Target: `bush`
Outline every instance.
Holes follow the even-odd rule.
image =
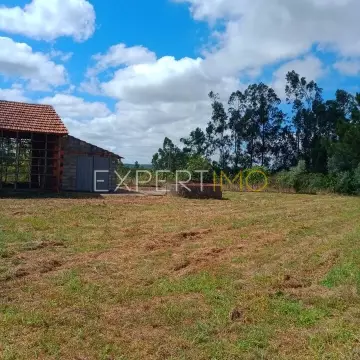
[[[245,187],[249,186],[251,188],[255,191],[259,191],[260,189],[265,190],[269,183],[269,178],[270,174],[268,170],[264,167],[259,166],[255,166],[255,167],[243,170],[242,173],[243,186]]]
[[[355,193],[359,195],[360,195],[360,163],[356,169],[355,168],[354,175],[354,181]]]
[[[329,192],[334,192],[336,188],[337,179],[332,175],[326,175],[318,173],[310,173],[306,172],[305,167],[305,162],[301,160],[296,167],[292,168],[288,171],[283,171],[277,175],[275,181],[276,185],[279,190],[294,190],[298,193],[316,193],[324,191]]]
[[[292,168],[288,171],[282,171],[276,176],[275,183],[279,190],[285,190],[294,189],[298,191],[303,187],[303,183],[306,179],[305,174],[306,176],[306,166],[304,161],[299,161],[298,165]]]
[[[334,192],[335,190],[336,184],[336,180],[333,176],[316,173],[310,173],[308,174],[307,187],[307,192],[310,193],[316,193],[325,191],[326,192]]]
[[[350,171],[346,171],[342,172],[337,175],[337,179],[335,187],[335,191],[339,193],[346,194],[354,194],[356,191],[356,187],[354,175],[355,174]]]

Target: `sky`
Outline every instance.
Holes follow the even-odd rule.
[[[309,79],[316,80],[324,90],[324,97],[331,97],[339,87],[354,93],[359,90],[360,58],[360,0],[131,0],[2,0],[0,7],[0,99],[53,105],[72,135],[115,152],[124,157],[126,163],[150,163],[152,156],[161,146],[165,135],[178,144],[180,139],[199,126],[204,128],[212,115],[208,94],[211,90],[219,93],[224,102],[234,90],[242,90],[251,83],[262,81],[275,89],[280,97],[284,98],[285,74],[292,69]]]

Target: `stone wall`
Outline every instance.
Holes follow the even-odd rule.
[[[110,170],[109,175],[110,191],[114,191],[117,185],[118,181],[115,171],[119,162],[119,158],[114,154],[96,146],[71,136],[66,136],[63,140],[64,157],[62,183],[62,190],[71,191],[76,191],[77,160],[78,156],[98,156],[110,158]]]

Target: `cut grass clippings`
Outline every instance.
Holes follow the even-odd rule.
[[[227,200],[194,200],[165,197],[110,197],[95,199],[1,199],[0,216],[0,359],[264,359],[357,359],[360,355],[360,244],[360,198],[284,194],[226,193]]]

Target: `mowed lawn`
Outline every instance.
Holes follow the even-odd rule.
[[[360,359],[360,198],[351,197],[280,194],[226,194],[227,200],[191,200],[167,197],[112,197],[93,199],[0,199],[0,359],[229,359]]]

